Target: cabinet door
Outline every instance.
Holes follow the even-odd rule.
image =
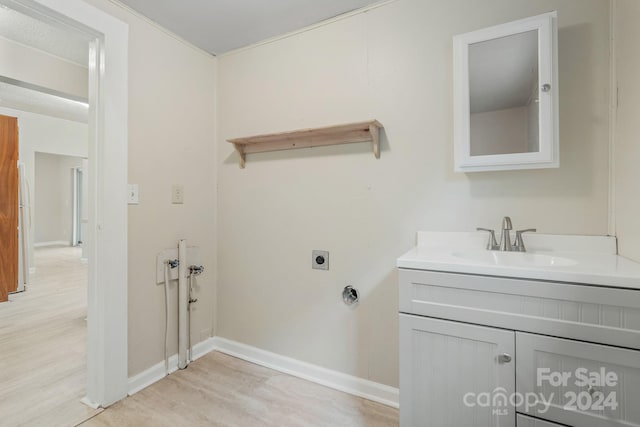
[[[515,356],[515,333],[510,331],[430,318],[400,314],[400,425],[406,427],[418,426],[425,427],[455,427],[464,426],[487,427],[515,427],[515,411],[510,398],[515,390],[515,361],[510,359]]]
[[[517,411],[566,425],[585,427],[617,426],[622,427],[640,427],[640,355],[639,351],[525,333],[517,333],[517,393],[534,398],[527,400]]]

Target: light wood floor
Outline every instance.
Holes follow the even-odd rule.
[[[170,426],[278,426],[398,426],[398,410],[294,377],[252,364],[218,352],[213,352],[192,363],[186,370],[179,371],[130,397],[108,408],[82,425],[83,427]]]
[[[10,302],[0,305],[0,426],[73,426],[85,420],[83,427],[202,426],[398,426],[398,410],[243,361],[217,352],[211,353],[194,362],[185,370],[177,372],[134,395],[104,410],[93,410],[79,402],[84,395],[86,379],[86,265],[79,262],[79,248],[44,248],[36,250],[36,273],[27,292],[10,296]]]
[[[37,248],[35,260],[36,273],[31,276],[32,282],[26,292],[10,296],[10,301],[0,305],[0,426],[72,426],[99,412],[80,403],[86,387],[86,304],[87,266],[80,262],[80,249],[65,247]]]

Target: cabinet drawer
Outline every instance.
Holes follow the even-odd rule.
[[[517,427],[566,427],[559,424],[554,423],[530,417],[522,414],[518,414],[516,423]]]
[[[640,291],[584,285],[557,283],[519,279],[400,269],[399,276],[400,287],[399,304],[401,312],[460,321],[586,341],[640,349]]]
[[[515,333],[510,331],[430,318],[400,314],[400,423],[402,427],[439,427],[448,426],[515,427],[515,407],[508,402],[492,404],[494,394],[509,396],[515,391],[515,372],[514,361],[505,359],[505,354],[513,357],[515,348]],[[482,394],[489,399],[482,401]]]
[[[571,426],[588,427],[615,426],[640,427],[640,352],[638,351],[543,336],[524,333],[516,333],[516,391],[527,398],[530,403],[518,405],[518,411],[541,418]]]

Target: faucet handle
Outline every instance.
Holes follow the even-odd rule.
[[[486,247],[487,250],[493,250],[497,249],[498,245],[495,235],[495,230],[491,229],[483,228],[479,227],[475,229],[478,231],[485,231],[490,233],[489,239],[487,244]]]
[[[523,233],[530,232],[536,232],[537,230],[533,228],[532,229],[528,229],[520,230],[516,231],[516,238],[513,247],[514,250],[520,252],[526,252],[526,250],[522,236]]]

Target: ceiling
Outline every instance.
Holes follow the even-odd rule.
[[[88,63],[88,41],[80,36],[63,28],[54,26],[0,4],[0,37],[31,47],[86,67]],[[5,76],[0,76],[0,106],[80,122],[87,123],[88,117],[88,105],[86,100],[73,99],[74,97],[41,87],[9,78]]]
[[[0,36],[18,43],[32,47],[86,67],[88,63],[88,56],[89,50],[88,41],[70,31],[51,25],[0,4]]]
[[[123,3],[196,46],[215,55],[306,27],[341,14],[375,3],[380,0],[191,0],[187,3],[182,0],[119,0]],[[88,65],[88,41],[75,34],[38,20],[0,4],[0,36],[18,43],[32,47],[83,66]],[[0,76],[0,106],[86,123],[88,114],[88,106],[86,102],[70,99],[63,94],[54,93],[44,88],[34,87]]]
[[[194,45],[215,55],[220,54],[276,36],[284,34],[380,1],[378,0],[188,0],[119,0],[123,3]]]

